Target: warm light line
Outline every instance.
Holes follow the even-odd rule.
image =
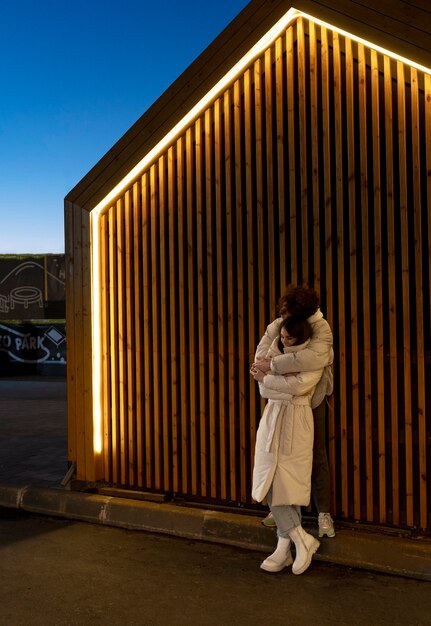
[[[94,207],[93,211],[98,213],[111,203],[115,197],[119,195],[154,159],[160,152],[172,142],[173,138],[186,128],[193,119],[215,98],[255,59],[262,53],[262,51],[269,47],[280,33],[287,28],[290,22],[300,14],[296,9],[291,8],[249,51],[246,55],[231,68],[223,77],[162,139],[111,191],[105,198]]]
[[[102,452],[102,423],[101,400],[101,324],[99,272],[99,218],[103,209],[109,206],[118,195],[127,188],[130,184],[154,159],[161,152],[172,142],[173,138],[186,128],[195,117],[215,98],[255,59],[267,48],[269,47],[280,33],[287,28],[290,22],[300,14],[297,10],[291,8],[251,49],[165,136],[111,191],[104,199],[95,206],[90,215],[91,239],[91,281],[92,303],[92,325],[93,407],[93,439],[94,451],[98,453]]]
[[[388,50],[363,38],[352,34],[331,24],[327,23],[304,12],[297,12],[306,19],[326,28],[327,29],[337,33],[352,40],[362,44],[369,48],[377,51],[384,55],[406,64],[428,74],[431,74],[431,68],[428,68],[396,53]]]
[[[91,225],[91,261],[92,323],[93,406],[94,450],[99,454],[102,450],[101,376],[101,320],[99,282],[99,219],[102,211],[110,205],[148,166],[217,96],[248,67],[251,62],[260,56],[290,24],[295,19],[302,17],[330,30],[338,33],[394,59],[412,66],[425,73],[431,74],[431,69],[425,67],[399,55],[303,12],[292,7],[287,12],[223,77],[145,156],[92,210],[90,215]]]
[[[101,315],[100,306],[100,284],[99,275],[100,271],[99,254],[99,238],[98,233],[99,221],[98,216],[94,216],[92,211],[90,214],[90,224],[91,272],[91,293],[92,327],[92,380],[93,402],[93,448],[95,452],[100,454],[102,451],[102,422],[101,399],[101,338],[100,319]]]

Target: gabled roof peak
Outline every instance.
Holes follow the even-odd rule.
[[[117,186],[176,125],[219,83],[264,36],[270,38],[275,25],[289,15],[291,19],[296,11],[303,12],[328,24],[400,55],[416,63],[431,67],[431,10],[427,0],[380,0],[377,6],[372,0],[357,2],[349,0],[253,0],[245,8],[208,47],[160,97],[95,166],[67,195],[66,200],[90,211]]]

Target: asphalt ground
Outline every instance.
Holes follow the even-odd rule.
[[[112,527],[142,531],[225,545],[268,554],[272,552],[276,543],[275,531],[261,526],[259,517],[221,510],[213,510],[164,502],[143,501],[104,493],[98,494],[73,491],[63,488],[61,484],[67,472],[67,435],[66,382],[62,379],[41,377],[17,379],[6,378],[0,379],[0,506],[23,511]],[[390,574],[431,582],[431,539],[404,533],[393,533],[383,529],[358,526],[336,521],[336,538],[322,540],[313,562],[318,562]],[[306,519],[304,525],[309,532],[316,534],[316,520]]]
[[[0,507],[0,626],[156,626],[285,626],[289,624],[335,626],[426,626],[430,624],[431,596],[430,583],[315,561],[305,575],[295,576],[288,568],[277,574],[269,574],[260,569],[261,554],[253,550],[177,537],[50,517]]]

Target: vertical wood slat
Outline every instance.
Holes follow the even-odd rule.
[[[161,463],[162,431],[161,425],[162,415],[161,380],[163,376],[161,369],[162,354],[161,347],[161,330],[160,325],[162,312],[160,308],[159,291],[161,285],[160,260],[158,252],[160,248],[160,236],[159,175],[157,163],[151,166],[149,174],[150,195],[149,220],[151,260],[150,270],[151,280],[151,304],[149,308],[152,322],[151,346],[152,394],[152,405],[153,409],[152,422],[153,435],[151,444],[154,456],[153,470],[154,474],[154,484],[157,490],[162,487]]]
[[[431,219],[429,215],[429,208],[431,204],[431,75],[425,73],[424,78],[424,96],[425,110],[424,115],[425,119],[424,123],[425,129],[425,170],[427,174],[425,187],[426,189],[426,197],[428,209],[428,227],[427,238],[425,238],[427,249],[427,255],[424,262],[424,268],[428,273],[428,297],[424,302],[424,306],[431,310]],[[425,439],[423,430],[427,422],[427,413],[425,412],[420,418],[420,445],[422,449],[425,447]],[[428,528],[431,524],[430,514],[427,513],[423,520],[424,524],[421,528]],[[420,504],[429,512],[431,497],[428,493],[426,501]],[[429,471],[420,477],[423,482],[428,482],[429,478]],[[421,490],[421,498],[424,497]]]
[[[244,166],[245,186],[245,199],[247,210],[247,264],[246,268],[247,284],[247,297],[246,304],[249,311],[255,306],[256,298],[256,293],[254,280],[255,266],[257,259],[253,234],[255,229],[256,217],[255,213],[252,209],[255,203],[253,181],[253,169],[252,156],[253,152],[252,141],[253,116],[252,107],[252,72],[249,68],[244,74],[244,106],[245,162]],[[256,387],[252,387],[250,393],[250,416],[249,443],[250,449],[254,452],[254,445],[257,429],[257,417],[259,404]],[[249,325],[248,341],[251,349],[256,345],[258,333],[256,326],[256,320],[254,316],[250,316]],[[253,454],[248,458],[249,464],[248,471],[251,476],[253,469]]]
[[[145,482],[150,485],[153,484],[153,458],[152,433],[152,423],[150,418],[153,410],[151,389],[152,381],[152,372],[151,367],[147,366],[152,363],[152,336],[151,313],[151,305],[150,296],[152,287],[151,280],[151,245],[150,214],[151,208],[150,204],[149,191],[150,187],[149,180],[149,175],[146,171],[143,175],[141,180],[142,198],[142,251],[143,285],[144,292],[143,303],[143,317],[142,321],[144,342],[143,345],[143,368],[141,374],[143,378],[145,391],[144,402],[144,406],[145,424],[144,428],[145,438]]]
[[[264,80],[265,90],[262,96],[264,105],[265,117],[263,121],[265,140],[265,145],[262,141],[262,154],[266,183],[266,194],[263,195],[262,212],[266,216],[265,223],[267,235],[267,246],[271,240],[273,246],[277,246],[277,241],[274,235],[274,213],[275,207],[273,169],[274,165],[273,152],[274,137],[273,136],[273,103],[274,99],[273,70],[273,58],[272,47],[265,52],[264,59]],[[265,301],[272,303],[276,301],[276,283],[275,279],[276,273],[276,260],[275,255],[269,255],[268,262],[268,277],[266,291]]]
[[[323,203],[325,218],[324,228],[325,232],[325,251],[324,262],[326,270],[326,287],[327,317],[329,323],[333,328],[334,324],[333,296],[334,294],[332,253],[334,245],[331,220],[332,212],[331,162],[330,115],[330,80],[329,73],[330,67],[328,33],[326,28],[321,27],[321,71],[322,93],[322,135],[323,173]],[[336,432],[334,406],[334,402],[330,401],[328,419],[328,430],[329,440],[328,451],[330,460],[335,460]],[[333,461],[329,465],[330,471],[331,501],[334,512],[336,509],[335,500],[338,481],[338,475],[335,462]]]
[[[134,359],[135,341],[134,306],[135,293],[133,287],[133,272],[132,268],[133,260],[133,227],[132,204],[132,190],[128,190],[125,194],[125,271],[125,292],[126,300],[125,304],[126,312],[126,338],[125,342],[126,358],[126,371],[127,377],[125,388],[127,395],[127,468],[126,472],[127,480],[127,484],[136,484],[135,474],[137,465],[136,450],[136,425],[135,421],[136,409],[135,397],[136,399]]]
[[[188,371],[186,355],[186,347],[188,340],[187,331],[187,295],[186,290],[187,270],[186,223],[185,189],[184,139],[180,137],[177,141],[177,181],[178,243],[179,311],[178,309],[180,355],[179,359],[180,371],[180,414],[181,436],[181,489],[186,492],[188,487],[189,467],[189,437],[187,413],[188,401]]]
[[[411,190],[423,187],[424,165],[420,139],[425,123],[418,74],[392,76],[391,62],[361,46],[321,28],[318,40],[314,25],[299,21],[251,66],[142,176],[142,202],[136,186],[117,202],[118,220],[109,215],[99,231],[118,239],[111,250],[111,240],[100,246],[106,268],[101,275],[112,282],[115,303],[104,296],[111,331],[104,339],[111,363],[104,377],[117,379],[116,391],[109,385],[110,402],[103,398],[105,413],[111,404],[111,450],[105,460],[120,480],[152,488],[228,501],[249,501],[255,434],[261,404],[248,375],[249,360],[276,297],[288,281],[310,280],[326,289],[327,318],[335,330],[337,389],[329,420],[329,454],[331,461],[331,489],[337,515],[381,522],[427,525],[426,474],[427,470],[425,364],[427,348],[423,331],[426,311],[423,260],[422,196],[418,192],[411,203]],[[160,324],[168,304],[178,319],[168,321],[180,344],[171,349]],[[401,364],[397,366],[397,351],[411,327],[409,315],[414,317],[418,331]],[[388,384],[407,372],[410,380],[401,391]],[[413,172],[414,186],[394,174],[394,168]],[[169,382],[160,365],[166,351],[171,358]],[[400,233],[415,230],[415,243],[409,239],[400,251]],[[130,344],[141,344],[142,356],[131,361]],[[139,370],[139,361],[154,363],[153,376]],[[392,84],[396,83],[396,115],[392,116]],[[413,287],[423,295],[410,310]],[[394,188],[399,186],[402,209],[399,213]],[[116,434],[123,435],[123,449],[116,448]],[[415,267],[408,267],[414,245]],[[362,264],[357,263],[358,243],[362,253]],[[411,355],[417,346],[418,366]],[[88,465],[95,464],[89,447]],[[419,456],[413,456],[417,437]],[[418,414],[407,416],[417,404]],[[404,420],[398,425],[400,405]],[[406,468],[406,483],[399,483]],[[366,485],[359,478],[365,469]]]
[[[283,61],[284,57],[284,41],[282,37],[278,37],[275,43],[275,68],[276,82],[275,86],[276,124],[277,133],[276,142],[277,164],[278,196],[278,221],[276,234],[279,238],[280,244],[280,257],[279,261],[280,285],[282,289],[287,285],[286,268],[286,261],[287,249],[285,244],[287,227],[286,222],[286,213],[285,209],[286,203],[285,160],[285,120],[286,116],[285,103],[286,79]]]
[[[252,243],[254,260],[254,279],[256,283],[254,290],[255,301],[251,304],[255,309],[257,303],[257,324],[260,329],[265,322],[265,307],[266,303],[265,294],[265,262],[258,258],[255,248],[259,250],[265,249],[264,216],[265,212],[264,203],[264,190],[263,192],[265,166],[264,157],[263,134],[264,130],[263,121],[264,96],[262,85],[262,59],[257,59],[253,65],[253,82],[254,108],[252,116],[253,124],[251,131],[254,136],[254,144],[252,148],[254,156],[255,168],[253,173],[255,180],[254,185],[255,226],[257,233]],[[260,399],[260,407],[264,406],[263,399]],[[252,345],[257,343],[257,338],[255,338]]]
[[[352,365],[351,379],[352,399],[352,421],[353,457],[352,461],[353,485],[353,514],[355,519],[360,519],[361,495],[360,433],[359,420],[360,411],[359,406],[359,365],[358,361],[359,353],[358,328],[358,302],[357,291],[355,287],[357,280],[357,261],[356,186],[355,132],[354,120],[355,116],[354,105],[354,61],[351,41],[347,38],[345,42],[346,74],[346,113],[347,135],[347,170],[349,209],[349,248],[350,270],[348,279],[352,287],[350,291],[351,323],[351,343]],[[359,80],[359,89],[365,87]],[[362,175],[366,174],[361,170]]]
[[[169,218],[169,292],[170,308],[169,323],[166,327],[172,337],[178,337],[177,313],[179,309],[178,300],[177,277],[176,279],[178,250],[176,234],[177,230],[176,191],[175,151],[172,145],[168,150],[168,196]],[[170,387],[171,409],[172,465],[172,487],[174,492],[179,492],[181,483],[180,476],[181,472],[179,455],[181,450],[180,437],[180,425],[179,376],[178,358],[179,340],[169,342],[171,358],[171,383]]]
[[[248,355],[250,351],[248,345],[245,327],[247,318],[246,311],[246,287],[242,279],[245,271],[243,256],[244,251],[243,228],[245,209],[242,180],[242,169],[244,154],[242,143],[243,121],[241,107],[241,84],[238,79],[234,84],[234,93],[233,97],[234,109],[234,161],[235,183],[235,212],[233,225],[236,229],[236,241],[232,241],[232,246],[236,246],[236,272],[238,277],[237,286],[237,319],[238,349],[240,354]],[[248,496],[247,485],[247,419],[241,419],[239,429],[239,448],[240,452],[238,465],[239,469],[239,497],[241,501],[246,501]],[[238,367],[240,371],[238,390],[238,408],[239,414],[245,416],[247,412],[246,398],[248,394],[249,381],[248,374],[248,359]],[[236,311],[232,311],[233,317]]]
[[[167,184],[166,177],[166,156],[162,155],[158,161],[159,191],[159,201],[158,205],[160,229],[158,246],[159,250],[160,292],[159,308],[157,312],[160,329],[160,350],[161,354],[160,363],[165,363],[166,358],[171,352],[171,343],[166,324],[164,323],[165,317],[161,312],[171,310],[169,304],[169,277],[167,255],[169,244],[166,189]],[[163,366],[160,372],[161,408],[162,413],[160,421],[161,435],[161,459],[160,463],[162,476],[162,488],[172,488],[171,482],[170,435],[170,413],[171,403],[170,399],[171,389],[171,378]]]
[[[338,34],[333,33],[334,81],[335,149],[335,189],[337,213],[336,237],[338,289],[345,289],[344,260],[344,218],[343,211],[344,201],[343,162],[344,158],[342,136],[342,106],[343,98],[341,86],[342,78],[340,43]],[[343,515],[348,515],[348,483],[347,416],[346,391],[347,387],[346,372],[346,348],[345,344],[346,328],[343,299],[339,299],[337,329],[339,336],[338,367],[339,378],[340,426],[341,468],[341,505]]]
[[[112,447],[112,425],[109,418],[110,414],[109,389],[110,389],[110,363],[109,340],[108,333],[101,333],[101,356],[102,360],[101,369],[102,399],[103,423],[103,444],[104,464],[107,475],[110,475],[111,469]],[[109,238],[105,235],[108,231],[108,215],[105,213],[101,218],[99,227],[100,269],[101,328],[109,328]]]
[[[375,50],[371,50],[371,107],[373,134],[373,142],[372,146],[374,187],[373,191],[374,203],[373,207],[374,217],[374,232],[375,296],[376,360],[377,395],[376,411],[378,436],[379,501],[379,521],[383,523],[387,521],[386,514],[386,442],[385,409],[383,329],[384,323],[382,294],[383,288],[382,274],[383,270],[381,223],[381,187],[380,164],[380,131],[379,108],[380,99],[379,88],[379,71],[378,56]]]
[[[125,273],[124,242],[125,238],[124,229],[124,198],[120,198],[117,202],[116,207],[117,243],[116,247],[117,267],[117,274],[113,283],[114,290],[116,287],[117,303],[118,327],[118,344],[119,348],[118,357],[118,382],[119,402],[118,406],[119,410],[118,420],[119,424],[119,442],[120,480],[122,485],[127,483],[126,475],[127,469],[127,402],[126,387],[127,383],[126,356],[126,314]]]
[[[425,188],[426,188],[426,197],[428,204],[428,210],[431,203],[431,74],[424,74],[424,96],[425,110],[424,114],[425,118],[424,124],[425,128],[425,170],[427,173]],[[428,253],[427,266],[428,264],[428,293],[431,295],[431,220],[428,215],[428,235],[427,239]],[[427,301],[426,305],[431,309],[431,302]]]
[[[77,334],[77,330],[74,316],[76,311],[75,300],[76,287],[74,279],[75,273],[74,267],[75,249],[75,240],[76,232],[74,224],[77,213],[71,203],[65,201],[65,251],[66,273],[66,319],[68,320],[67,335],[67,402],[68,422],[67,426],[68,448],[67,458],[69,462],[77,461],[78,452],[77,429],[77,392],[76,375],[78,364],[76,351],[78,347]],[[73,323],[69,322],[73,319]]]
[[[319,112],[318,63],[317,36],[314,22],[309,22],[309,64],[310,68],[309,73],[309,97],[311,112],[311,151],[310,162],[312,178],[311,183],[313,204],[312,208],[313,224],[310,235],[314,244],[314,251],[313,275],[310,274],[310,281],[318,293],[322,295],[321,280],[321,275],[322,271],[320,266],[321,250],[320,242],[321,232],[320,209],[321,205],[320,190],[320,180],[319,145],[320,141],[319,132]]]
[[[411,68],[411,116],[412,138],[412,160],[413,170],[412,174],[413,188],[414,252],[415,264],[414,271],[415,281],[416,309],[417,347],[417,385],[415,389],[418,398],[417,417],[418,447],[418,469],[415,482],[419,485],[419,514],[420,524],[422,528],[426,527],[427,517],[426,461],[426,423],[425,419],[426,407],[426,388],[424,330],[424,301],[423,259],[425,258],[422,245],[422,217],[420,167],[421,156],[420,151],[419,108],[419,96],[418,73],[415,68]]]
[[[404,429],[405,451],[405,478],[406,500],[406,521],[409,526],[413,525],[413,486],[412,457],[412,411],[410,402],[411,394],[411,347],[410,336],[409,273],[410,269],[409,260],[409,244],[408,237],[401,237],[401,256],[403,319],[403,355],[404,377]],[[405,87],[405,70],[403,62],[397,61],[397,88],[399,157],[399,186],[401,233],[408,233],[409,215],[407,192],[407,141]]]
[[[300,142],[299,162],[300,164],[300,189],[299,191],[300,201],[301,243],[301,260],[298,259],[298,267],[301,267],[299,274],[302,278],[302,282],[309,282],[310,271],[309,266],[308,243],[309,236],[308,227],[308,168],[307,131],[308,127],[306,110],[307,106],[306,77],[306,59],[304,25],[304,20],[300,17],[297,22],[297,50],[298,68],[297,72],[298,78],[298,106],[299,112],[298,117],[300,137],[304,138]]]
[[[109,217],[109,296],[110,312],[109,319],[110,323],[109,327],[110,365],[111,407],[112,465],[112,481],[117,483],[121,482],[119,467],[120,446],[118,433],[119,423],[119,388],[118,365],[118,305],[116,295],[116,286],[117,266],[116,243],[117,232],[116,223],[116,213],[114,208],[112,208]]]
[[[216,250],[213,244],[213,226],[214,200],[212,188],[212,176],[213,160],[212,145],[214,140],[212,128],[213,118],[208,109],[205,113],[205,190],[206,213],[207,263],[210,270],[207,275],[208,309],[208,373],[209,395],[209,425],[210,447],[210,491],[211,497],[216,498],[218,485],[217,474],[217,433],[216,418],[218,406],[217,404],[216,379],[218,372],[218,366],[216,354],[216,323],[217,317],[216,312],[216,288],[213,270],[213,260],[216,256]]]
[[[82,391],[84,403],[83,410],[85,422],[85,452],[86,472],[92,482],[103,476],[103,456],[94,450],[94,428],[99,426],[94,424],[93,419],[92,355],[92,320],[90,307],[83,304],[91,302],[91,248],[90,244],[91,236],[91,217],[87,211],[81,211],[81,235],[82,239],[81,258],[82,264],[81,268],[82,274],[82,301],[83,305],[82,314],[83,329],[82,336],[83,343],[82,347],[83,355],[83,384]]]
[[[237,490],[238,478],[236,468],[237,449],[235,416],[236,410],[237,377],[235,373],[235,359],[234,355],[235,341],[235,321],[237,314],[237,308],[234,304],[234,289],[227,289],[226,305],[227,321],[227,373],[228,377],[227,390],[229,400],[227,406],[228,436],[229,442],[228,446],[229,488],[232,500],[237,500]],[[234,157],[231,135],[232,122],[231,115],[231,93],[228,89],[223,96],[224,141],[225,201],[226,226],[224,239],[226,243],[226,285],[235,285],[233,253],[234,239],[235,235],[234,228],[234,209],[232,199],[234,181],[232,175],[232,165]]]
[[[384,56],[384,65],[385,109],[385,149],[386,171],[386,206],[388,241],[388,313],[389,335],[389,368],[390,380],[397,381],[398,374],[397,361],[397,313],[396,268],[395,262],[396,258],[395,229],[395,205],[394,201],[395,193],[394,183],[393,140],[392,74],[390,57]],[[392,384],[390,390],[391,437],[392,479],[392,520],[394,524],[399,524],[400,518],[400,493],[399,444],[399,436],[398,421],[399,417],[397,393],[397,384]]]
[[[203,497],[209,497],[209,485],[207,479],[210,463],[210,458],[208,450],[208,429],[207,416],[209,412],[207,386],[206,381],[208,357],[208,344],[205,338],[207,334],[205,321],[207,313],[205,305],[206,282],[205,261],[206,236],[205,229],[205,167],[204,163],[205,151],[205,143],[203,139],[204,125],[202,118],[198,118],[195,123],[196,163],[196,211],[197,257],[197,307],[198,341],[199,389],[199,457],[200,491]]]
[[[287,274],[289,282],[296,284],[298,280],[297,249],[298,245],[296,239],[297,222],[296,175],[295,167],[296,161],[295,126],[296,122],[295,117],[294,92],[294,73],[293,69],[295,64],[293,29],[288,29],[286,33],[287,81],[287,129],[288,160],[289,178],[289,224],[287,242],[287,249],[290,250],[290,260]]]
[[[370,211],[368,189],[368,160],[372,157],[367,148],[366,119],[362,119],[361,130],[361,159],[362,183],[361,187],[362,225],[361,231],[362,245],[361,251],[362,271],[362,327],[364,351],[363,379],[364,391],[363,413],[364,417],[365,455],[366,497],[366,519],[372,521],[374,512],[374,494],[373,473],[374,469],[373,458],[373,438],[372,381],[371,362],[372,358],[371,341],[371,319],[370,296],[371,285],[370,266],[370,244],[369,240],[370,228]],[[358,54],[362,61],[361,65],[365,68],[366,60],[364,46],[358,45]],[[365,103],[364,99],[360,110],[364,111]],[[366,78],[366,73],[364,73],[362,79]],[[361,96],[365,99],[364,91]]]
[[[225,208],[223,184],[223,156],[222,99],[218,98],[214,105],[214,155],[215,177],[214,183],[215,189],[215,217],[214,222],[215,230],[217,282],[216,289],[217,349],[218,359],[217,364],[220,405],[219,410],[219,431],[218,436],[219,474],[218,478],[220,489],[220,497],[225,500],[228,492],[227,459],[227,431],[225,407],[225,403],[228,393],[226,386],[227,358],[224,347],[226,339],[225,334],[224,314],[226,293],[224,280],[225,262],[225,251],[222,244],[226,235],[223,215]]]
[[[196,375],[196,368],[198,363],[195,333],[197,326],[194,303],[195,285],[194,273],[195,261],[193,252],[195,248],[193,233],[195,218],[194,180],[195,174],[195,163],[193,150],[194,136],[191,127],[186,131],[186,186],[187,206],[186,211],[187,271],[187,290],[188,294],[187,303],[187,337],[189,360],[189,397],[188,408],[190,416],[189,420],[190,438],[190,476],[192,493],[197,493],[198,486],[197,431],[197,422],[198,408],[197,397],[198,381]]]
[[[134,351],[135,355],[136,399],[136,462],[137,486],[142,487],[144,483],[144,472],[143,461],[144,455],[143,442],[144,438],[143,425],[144,416],[142,411],[144,402],[142,383],[141,371],[143,360],[143,343],[142,322],[135,325],[135,344]],[[141,188],[140,181],[136,181],[133,186],[133,212],[134,234],[133,244],[134,254],[134,270],[133,268],[135,297],[134,320],[143,320],[142,299],[142,292],[143,284],[141,260],[143,254],[142,249],[142,221]]]
[[[256,180],[256,194],[255,201],[256,205],[257,229],[257,243],[258,249],[264,249],[265,244],[264,233],[264,214],[263,175],[265,170],[263,136],[263,119],[264,97],[262,83],[262,62],[259,58],[254,64],[254,115],[255,151],[256,170],[255,174]],[[264,263],[257,261],[257,271],[258,281],[257,288],[258,318],[260,323],[263,324],[265,319],[265,271]]]

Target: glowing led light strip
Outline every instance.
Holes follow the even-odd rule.
[[[99,454],[102,450],[101,388],[101,321],[99,283],[99,220],[102,211],[112,203],[166,147],[170,145],[175,136],[179,135],[207,106],[216,97],[254,60],[264,52],[289,25],[294,20],[301,17],[366,46],[394,59],[407,64],[425,73],[431,74],[431,70],[406,58],[394,53],[294,8],[291,8],[249,51],[165,136],[111,191],[104,199],[95,206],[90,215],[91,227],[91,261],[92,322],[93,406],[93,443],[95,452]]]
[[[161,152],[172,142],[173,138],[188,126],[192,120],[251,63],[256,58],[266,49],[270,46],[279,34],[288,27],[289,23],[300,14],[296,9],[290,9],[250,50],[167,134],[111,191],[91,212],[90,216],[91,226],[91,282],[92,304],[92,320],[93,410],[93,445],[95,453],[100,453],[102,449],[101,381],[101,322],[99,284],[99,218],[102,211],[107,207],[125,190],[154,159]]]
[[[384,55],[407,64],[427,74],[431,74],[431,69],[424,66],[386,49],[376,44],[370,42],[358,36],[352,34],[346,31],[312,16],[311,16],[306,13],[298,11],[298,15],[300,15],[306,19],[341,35],[364,45],[369,48],[377,51]]]

